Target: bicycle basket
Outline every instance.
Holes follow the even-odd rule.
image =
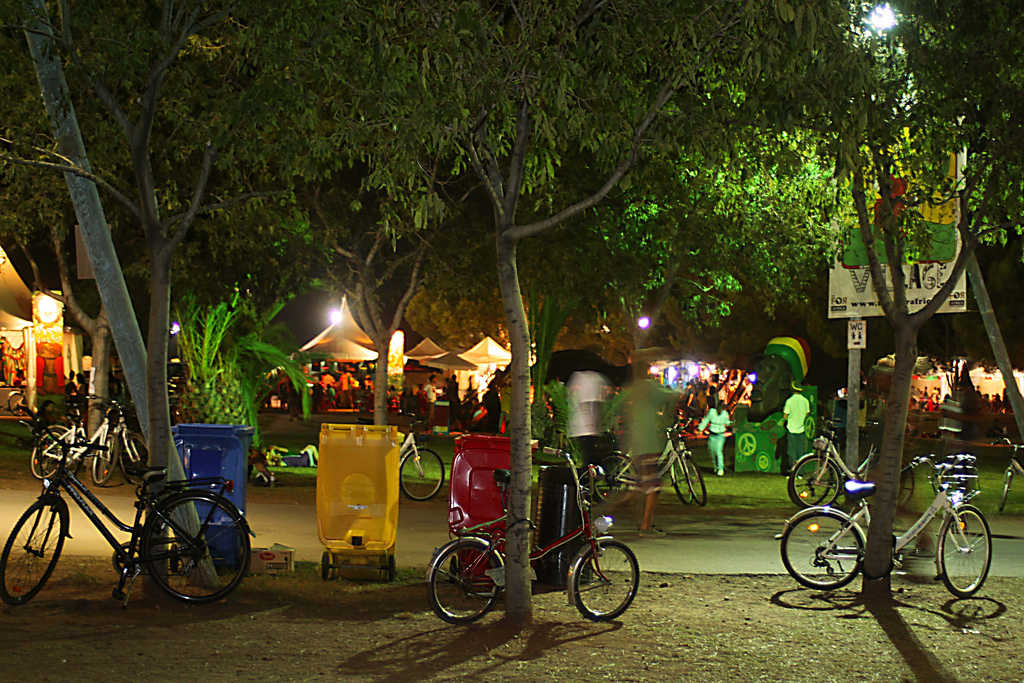
[[[963,453],[946,455],[936,463],[937,472],[937,487],[948,492],[959,491],[965,494],[971,492],[976,493],[980,491],[979,482],[979,476],[974,455]]]

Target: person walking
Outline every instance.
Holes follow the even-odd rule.
[[[707,427],[710,431],[708,442],[708,448],[712,458],[717,476],[724,476],[724,448],[726,427],[731,424],[731,417],[728,412],[721,404],[717,396],[711,396],[709,400],[709,407],[707,412],[698,427],[698,432],[703,432]]]
[[[588,370],[572,372],[567,385],[569,404],[567,427],[567,435],[574,443],[584,465],[599,464],[601,458],[598,447],[601,431],[602,406],[608,391],[608,382],[599,372]]]
[[[786,424],[787,440],[785,455],[779,471],[784,476],[788,476],[791,464],[801,457],[806,450],[805,422],[810,410],[810,404],[807,398],[802,394],[801,389],[798,385],[793,385],[793,392],[786,401],[783,410],[783,419]]]
[[[640,490],[642,494],[642,509],[639,530],[641,534],[661,531],[653,525],[653,518],[661,483],[658,470],[658,460],[665,442],[665,424],[675,417],[674,412],[670,410],[678,400],[678,394],[666,389],[652,379],[645,378],[637,381],[628,389],[626,404],[630,452],[638,466]]]

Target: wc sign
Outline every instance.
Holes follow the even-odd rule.
[[[862,319],[848,319],[848,350],[862,349],[866,349],[866,321]]]

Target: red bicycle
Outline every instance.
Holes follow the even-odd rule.
[[[501,517],[460,530],[458,537],[439,549],[428,567],[427,588],[431,606],[438,616],[449,623],[462,624],[477,620],[492,609],[505,585],[505,551],[506,527],[520,523],[533,524],[529,519],[513,520],[508,513],[507,492],[510,476],[508,470],[494,470],[494,479],[502,494],[504,513]],[[611,620],[621,615],[632,603],[639,586],[639,567],[635,555],[626,545],[606,534],[614,521],[608,515],[591,519],[588,500],[571,456],[563,451],[552,452],[567,459],[576,487],[576,501],[582,520],[582,525],[543,547],[534,547],[530,554],[531,564],[563,546],[582,539],[582,546],[569,566],[567,580],[567,598],[586,618],[597,621]],[[586,474],[593,481],[601,473],[592,465],[587,467]]]

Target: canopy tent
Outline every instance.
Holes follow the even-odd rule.
[[[477,366],[493,364],[494,365],[506,365],[510,363],[511,359],[511,353],[499,345],[496,341],[489,337],[486,337],[474,346],[458,355],[463,359]]]
[[[458,355],[450,352],[437,357],[421,362],[425,365],[430,367],[456,371],[475,371],[478,366],[467,361]]]
[[[300,351],[328,355],[332,360],[352,362],[368,361],[377,359],[379,353],[365,347],[372,346],[373,342],[358,325],[352,316],[347,304],[347,300],[343,298],[337,320],[300,348]]]
[[[428,337],[427,337],[414,347],[405,353],[405,356],[414,360],[423,361],[439,358],[449,353],[439,346]]]
[[[5,252],[0,248],[0,329],[7,330],[19,330],[28,327],[32,324],[32,294],[14,268]]]

